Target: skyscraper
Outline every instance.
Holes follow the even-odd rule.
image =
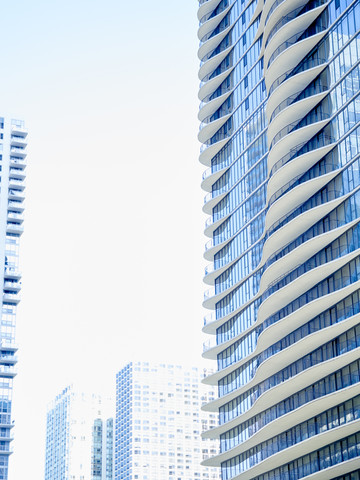
[[[199,411],[201,404],[214,398],[214,392],[200,383],[203,372],[194,367],[143,362],[130,362],[116,375],[116,411],[115,434],[115,480],[220,480],[219,470],[200,466],[200,462],[218,450],[218,441],[201,440],[201,432],[217,423],[217,415]]]
[[[200,111],[200,162],[208,167],[203,176],[202,186],[207,192],[203,210],[210,215],[204,231],[209,238],[204,256],[210,263],[205,272],[205,283],[213,287],[205,293],[204,306],[213,312],[205,318],[204,329],[214,339],[205,345],[204,357],[217,360],[217,372],[207,377],[206,383],[218,386],[219,398],[205,406],[206,411],[219,412],[220,425],[206,433],[205,437],[220,438],[220,452],[204,464],[221,466],[223,479],[299,479],[312,474],[314,479],[357,478],[360,467],[360,384],[359,380],[360,314],[360,123],[359,69],[360,51],[360,0],[199,0]]]
[[[46,430],[45,480],[113,480],[113,422],[112,418],[107,418],[111,408],[109,400],[103,400],[99,395],[87,394],[70,386],[60,393],[48,407]]]
[[[20,301],[19,294],[21,287],[21,274],[19,270],[19,240],[23,230],[23,221],[26,156],[27,134],[23,121],[0,118],[0,260],[0,268],[3,273],[0,277],[0,288],[3,293],[2,298],[0,333],[0,374],[1,388],[0,411],[0,480],[8,480],[8,464],[11,451],[10,443],[12,439],[11,430],[13,423],[11,418],[13,379],[16,375],[15,366],[17,359],[16,355],[17,347],[15,343],[15,326],[17,305]]]

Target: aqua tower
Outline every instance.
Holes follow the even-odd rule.
[[[205,406],[205,410],[219,413],[219,426],[207,431],[204,438],[220,438],[220,452],[203,464],[221,467],[223,480],[274,479],[359,479],[360,463],[360,158],[360,0],[200,0],[198,13],[200,46],[199,139],[202,144],[199,161],[207,167],[203,175],[202,188],[207,192],[203,209],[209,216],[204,229],[209,240],[205,248],[205,258],[209,261],[204,280],[211,288],[204,295],[204,307],[212,311],[205,317],[203,329],[211,338],[204,346],[203,356],[217,361],[217,371],[205,379],[205,383],[218,386],[219,397]]]

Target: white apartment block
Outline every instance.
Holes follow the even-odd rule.
[[[207,372],[196,367],[144,362],[131,362],[118,372],[116,379],[115,463],[115,480],[220,480],[220,471],[216,468],[204,467],[200,465],[203,460],[218,453],[219,446],[216,440],[201,440],[201,433],[217,425],[217,414],[200,411],[203,404],[215,399],[215,391],[202,384],[201,380]]]
[[[62,391],[49,406],[47,414],[45,474],[45,480],[108,480],[112,478],[101,466],[102,456],[98,454],[104,450],[104,455],[112,455],[108,448],[101,449],[97,437],[99,420],[103,421],[108,418],[110,407],[108,400],[104,401],[99,395],[88,394],[75,390],[71,385]],[[112,466],[112,458],[109,460]]]

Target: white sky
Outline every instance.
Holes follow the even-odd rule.
[[[205,217],[201,210],[204,195],[200,188],[202,166],[198,164],[199,145],[197,141],[198,78],[196,1],[150,0],[19,0],[15,2],[3,2],[0,23],[2,37],[0,81],[1,103],[0,112],[25,119],[29,132],[25,233],[22,238],[21,263],[23,274],[22,300],[18,312],[19,373],[15,381],[14,407],[15,429],[14,454],[11,458],[9,480],[42,479],[44,474],[45,428],[46,405],[66,384],[79,381],[92,390],[107,393],[113,389],[115,373],[130,359],[171,361],[199,364],[202,346],[203,250],[205,239],[202,232]]]

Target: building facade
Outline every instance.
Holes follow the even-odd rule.
[[[0,380],[1,384],[0,415],[0,480],[8,480],[8,468],[12,436],[11,431],[13,424],[11,413],[12,409],[12,401],[13,379],[16,375],[15,366],[17,362],[15,336],[16,310],[20,300],[19,295],[21,287],[21,274],[19,268],[19,245],[20,237],[23,231],[23,221],[26,157],[27,131],[23,121],[0,118],[0,268],[4,273],[0,277],[0,288],[3,293],[1,303],[0,344]]]
[[[360,82],[360,0],[199,0],[200,111],[200,162],[208,167],[203,175],[202,186],[206,192],[204,211],[209,215],[204,232],[210,239],[206,245],[205,258],[210,262],[205,272],[205,283],[212,287],[205,293],[204,307],[212,311],[205,318],[203,331],[213,337],[204,346],[204,357],[217,361],[217,371],[204,381],[218,387],[218,398],[204,407],[206,411],[219,412],[219,426],[205,433],[205,438],[220,438],[220,452],[203,464],[221,467],[222,479],[299,479],[310,475],[315,479],[357,479],[360,468],[360,279]]]
[[[113,480],[113,418],[106,419],[109,412],[109,402],[104,400],[98,395],[84,393],[69,386],[60,393],[48,407],[46,430],[45,480]]]
[[[115,480],[220,480],[219,469],[207,467],[203,467],[199,464],[210,455],[214,455],[218,449],[218,441],[202,440],[201,433],[217,423],[217,415],[200,411],[201,404],[214,399],[214,392],[200,383],[204,373],[197,368],[144,362],[130,362],[116,375],[116,411],[115,434]]]
[[[96,418],[93,423],[92,436],[91,468],[91,480],[114,480],[113,455],[114,447],[114,423],[113,418],[108,418],[106,421],[100,418]]]

